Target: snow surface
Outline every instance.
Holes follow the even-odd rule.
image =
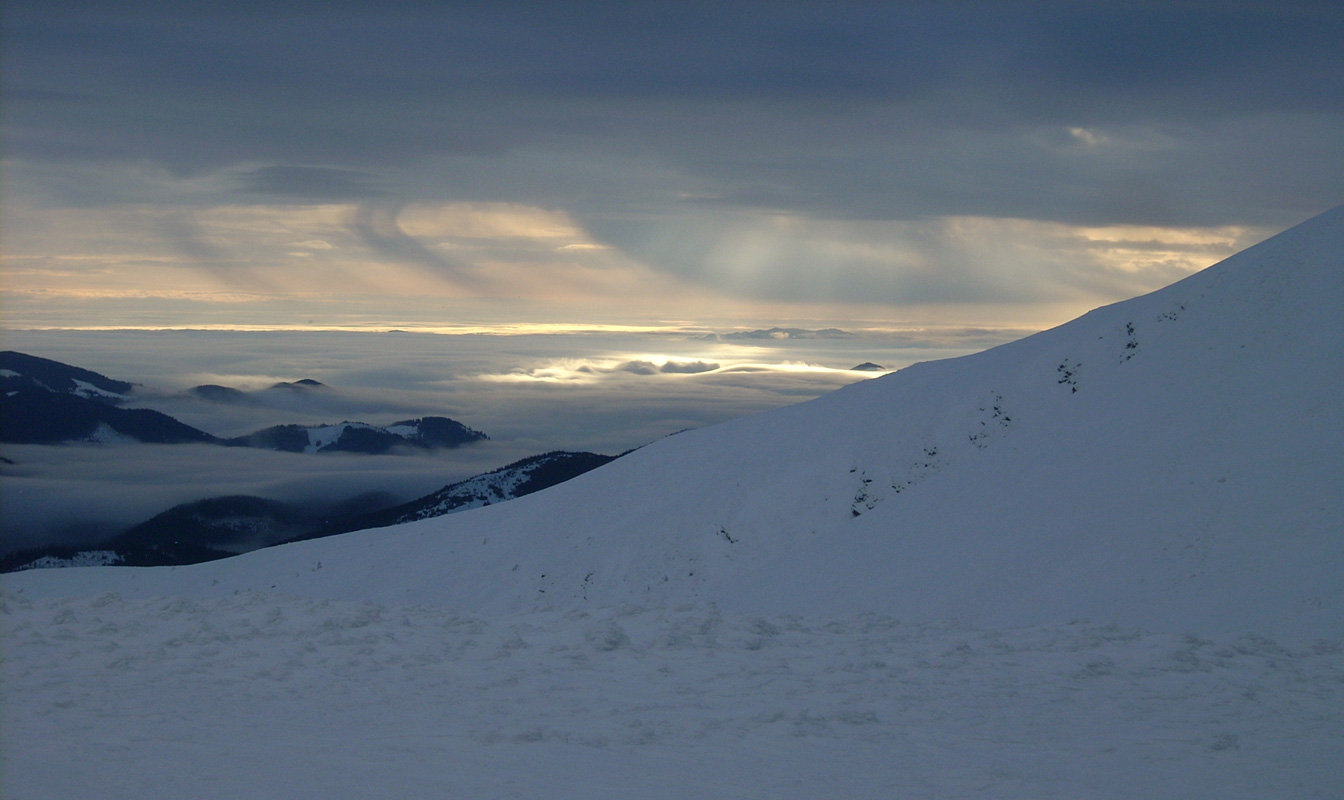
[[[90,399],[126,400],[126,396],[118,393],[105,390],[85,381],[72,378],[72,380],[76,386],[72,393],[78,396]]]
[[[476,508],[516,499],[520,489],[532,480],[534,474],[568,455],[564,453],[542,455],[524,459],[523,466],[511,465],[449,485],[430,496],[442,498],[438,502],[401,517],[403,521],[427,519],[453,513],[459,513]]]
[[[504,474],[490,473],[474,476],[456,484],[452,495],[436,505],[421,510],[417,515],[421,518],[435,517],[450,513],[458,513],[496,503],[514,499],[517,488],[530,478],[530,473],[522,470],[514,470]]]
[[[308,454],[314,454],[338,441],[348,428],[373,430],[374,426],[363,423],[342,422],[337,424],[306,427],[309,443],[303,451]]]
[[[120,432],[105,422],[99,422],[93,431],[85,437],[85,441],[104,444],[123,444],[137,442],[134,438]]]
[[[113,565],[123,561],[123,557],[114,550],[86,550],[76,552],[73,556],[66,558],[51,556],[43,556],[25,565],[18,567],[17,570],[64,568],[99,566]]]
[[[1095,311],[1065,326],[970,357],[919,365],[795,406],[668,438],[544,492],[462,514],[279,547],[188,569],[93,568],[4,575],[3,796],[361,797],[392,792],[473,797],[1340,797],[1344,779],[1344,481],[1344,206],[1164,290]]]
[[[5,597],[3,796],[10,798],[88,797],[297,798],[367,797],[676,798],[835,797],[839,798],[1336,798],[1344,773],[1344,657],[1336,646],[1290,649],[1264,637],[1203,638],[1088,624],[1001,630],[950,623],[908,624],[873,614],[834,619],[727,614],[707,606],[486,614],[254,594],[205,600],[78,597],[29,601]]]

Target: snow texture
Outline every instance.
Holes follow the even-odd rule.
[[[103,566],[117,564],[123,560],[122,556],[113,550],[86,550],[77,552],[72,556],[66,558],[51,556],[44,556],[17,568],[18,570],[87,567],[94,566]]]
[[[537,485],[544,487],[547,483],[557,480],[553,471],[558,467],[562,472],[576,471],[573,466],[576,462],[591,465],[606,457],[591,454],[557,451],[527,458],[501,468],[449,485],[418,502],[430,503],[398,518],[398,522],[422,520],[512,500],[537,490]],[[537,474],[553,470],[549,481]]]
[[[6,598],[4,797],[548,797],[852,797],[1187,798],[1338,797],[1344,762],[1344,657],[1336,645],[1290,648],[1265,637],[1203,638],[1083,623],[1004,630],[949,623],[908,624],[878,615],[826,618],[726,614],[708,606],[480,615],[432,607],[401,607],[246,593],[223,599]]]
[[[453,495],[443,501],[421,512],[421,518],[429,518],[472,509],[508,500],[515,499],[517,489],[530,478],[530,473],[520,470],[516,470],[505,473],[489,473],[472,477],[455,485]]]
[[[90,399],[114,401],[120,402],[127,399],[125,395],[103,389],[86,381],[72,378],[75,388],[72,393],[78,396]]]
[[[364,423],[341,422],[337,424],[321,426],[306,427],[306,431],[309,438],[309,443],[303,452],[312,454],[330,446],[340,439],[347,429],[353,428],[367,430],[380,430],[371,425]],[[389,428],[389,432],[401,435],[399,431],[392,431]]]
[[[93,430],[85,437],[85,441],[103,444],[122,444],[136,442],[136,439],[117,430],[107,423],[100,421]]]
[[[461,514],[264,550],[191,568],[33,570],[3,576],[3,796],[277,796],[666,797],[1337,798],[1344,783],[1344,491],[1344,314],[1344,208],[1339,208],[1157,293],[1097,310],[1065,326],[970,357],[918,365],[802,404],[667,438],[547,491]]]

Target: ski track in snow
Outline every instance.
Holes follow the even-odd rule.
[[[1257,636],[1213,640],[1088,623],[996,630],[947,623],[910,625],[876,615],[830,618],[728,615],[706,606],[535,612],[482,616],[423,606],[399,607],[254,594],[212,600],[92,598],[30,599],[3,593],[3,797],[286,797],[451,796],[474,797],[831,797],[1188,798],[1339,797],[1344,781],[1344,657],[1337,642],[1289,648]]]

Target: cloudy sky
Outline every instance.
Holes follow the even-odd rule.
[[[385,2],[234,3],[5,0],[2,31],[3,307],[4,327],[435,328],[572,325],[725,329],[769,323],[877,328],[915,324],[1045,327],[1101,304],[1154,289],[1344,200],[1344,11],[1336,2],[713,3]]]

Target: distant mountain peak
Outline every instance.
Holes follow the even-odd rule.
[[[0,388],[7,392],[25,388],[34,388],[57,393],[65,393],[112,402],[121,402],[134,389],[135,384],[124,381],[115,380],[94,371],[73,366],[49,359],[12,351],[2,351],[0,355]]]
[[[318,381],[311,379],[300,379],[292,382],[282,381],[269,386],[267,390],[290,391],[305,391],[317,389],[326,389],[330,387]]]
[[[112,379],[98,373],[50,360],[12,351],[0,352],[0,442],[26,444],[47,444],[78,441],[106,443],[131,442],[169,443],[212,442],[214,437],[155,410],[120,408],[136,384]]]
[[[430,416],[397,422],[387,428],[349,420],[333,425],[278,425],[244,436],[224,440],[185,424],[168,415],[149,409],[118,408],[135,384],[115,380],[81,368],[12,351],[0,352],[0,443],[47,444],[82,441],[107,444],[128,443],[210,443],[298,452],[347,452],[379,454],[401,447],[426,449],[451,448],[490,438],[484,433],[445,417]],[[206,383],[187,390],[186,395],[208,402],[233,405],[261,405],[258,394]],[[312,378],[274,384],[271,389],[301,394],[330,388]]]
[[[210,384],[192,387],[186,393],[198,399],[214,403],[228,405],[260,405],[260,401],[253,395],[235,388]]]
[[[226,441],[229,446],[253,447],[299,453],[351,452],[369,454],[381,454],[400,447],[427,449],[453,448],[490,438],[485,433],[468,427],[457,421],[444,417],[430,416],[398,422],[383,427],[361,422],[345,421],[336,424],[310,425],[291,424],[275,426]]]

